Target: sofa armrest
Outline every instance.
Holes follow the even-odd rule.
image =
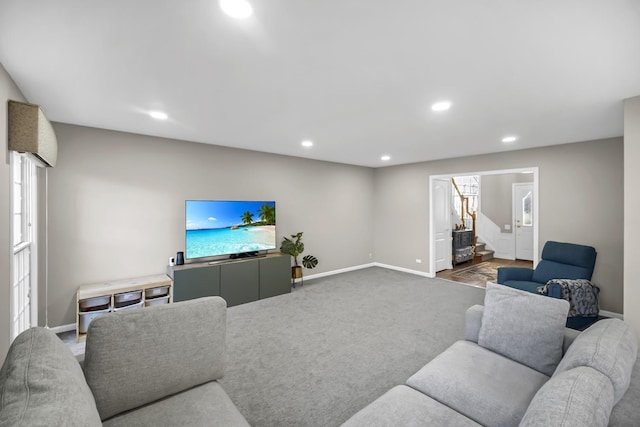
[[[533,274],[533,269],[526,268],[520,267],[499,267],[497,270],[497,282],[500,284],[504,284],[507,280],[526,281],[531,281]]]
[[[567,351],[570,346],[576,338],[580,335],[581,331],[575,330],[576,329],[565,328],[564,334],[563,345],[563,354],[566,354]]]
[[[101,420],[92,394],[77,360],[66,346],[51,330],[40,327],[33,327],[21,333],[11,344],[0,372],[0,426],[102,426]]]
[[[466,310],[465,316],[465,339],[473,342],[477,343],[482,322],[483,309],[483,305],[475,305]]]
[[[560,284],[556,283],[552,283],[548,285],[547,290],[547,296],[559,299],[562,298],[562,288]]]

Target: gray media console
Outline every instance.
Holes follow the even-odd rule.
[[[207,296],[220,296],[226,300],[228,307],[291,292],[291,256],[279,253],[263,256],[210,263],[194,263],[177,266],[168,266],[167,273],[173,280],[173,302],[182,301]]]

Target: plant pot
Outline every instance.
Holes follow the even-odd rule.
[[[293,266],[291,272],[292,276],[292,279],[297,279],[302,278],[302,267],[300,266]]]

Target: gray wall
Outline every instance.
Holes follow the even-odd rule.
[[[593,280],[601,289],[601,309],[621,313],[623,308],[623,149],[622,137],[603,140],[453,159],[428,162],[377,169],[375,175],[375,253],[377,262],[423,272],[429,272],[429,175],[465,173],[518,168],[539,167],[539,231],[540,251],[546,240],[558,240],[594,246],[599,251]],[[416,259],[422,259],[422,264],[416,264]]]
[[[370,263],[369,254],[373,252],[373,169],[138,135],[56,123],[54,127],[59,141],[58,167],[49,171],[49,228],[50,250],[49,283],[49,322],[51,326],[74,323],[76,290],[79,285],[108,280],[163,273],[169,257],[184,249],[184,199],[273,200],[277,201],[277,224],[278,244],[283,235],[304,231],[305,254],[314,254],[319,260],[319,266],[307,274],[325,272]]]
[[[533,174],[516,173],[512,174],[505,174],[487,175],[481,176],[481,189],[480,194],[481,212],[499,227],[503,233],[512,233],[512,228],[508,231],[505,227],[506,223],[513,227],[512,220],[513,213],[512,204],[512,183],[518,183],[533,182]]]
[[[633,325],[640,338],[640,280],[634,264],[640,261],[640,229],[637,223],[640,210],[640,191],[638,191],[636,169],[640,163],[640,96],[625,100],[624,106],[624,176],[625,180],[624,191],[624,227],[625,231],[624,252],[624,319]]]
[[[0,364],[3,362],[10,343],[10,285],[11,281],[10,268],[10,259],[13,253],[11,236],[10,193],[11,180],[10,175],[10,158],[7,146],[7,100],[11,99],[21,101],[25,101],[24,97],[2,65],[0,63],[0,136],[3,146],[3,152],[0,156],[0,197],[2,209],[0,209],[0,253]]]

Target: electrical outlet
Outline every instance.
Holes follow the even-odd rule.
[[[421,262],[422,264],[422,260],[420,259],[416,259],[416,261],[415,259],[416,263],[420,264]]]
[[[511,230],[511,225],[509,224],[505,224],[504,229],[507,230]]]
[[[369,253],[369,259],[372,259],[373,257],[372,253]]]

